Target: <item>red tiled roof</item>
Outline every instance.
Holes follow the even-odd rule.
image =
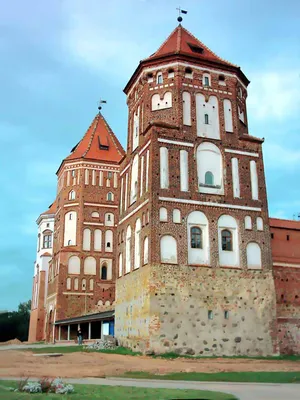
[[[42,254],[41,257],[46,256],[44,257],[48,256],[47,257],[51,256],[49,257],[53,256],[48,252],[46,252]]]
[[[285,229],[289,229],[300,230],[300,221],[292,220],[288,220],[273,218],[269,218],[270,227],[277,228]]]
[[[154,54],[153,54],[146,60],[150,60],[169,55],[173,54],[177,54],[188,55],[202,60],[206,60],[213,61],[231,66],[237,67],[237,66],[221,58],[214,53],[206,46],[194,36],[187,30],[180,25],[178,25],[170,35]]]
[[[82,139],[75,147],[70,155],[65,160],[69,160],[81,158],[105,161],[114,162],[119,162],[125,154],[124,150],[104,118],[101,113],[98,113]]]
[[[54,201],[45,212],[41,213],[41,215],[54,214],[55,214],[57,208],[56,203],[56,201]]]

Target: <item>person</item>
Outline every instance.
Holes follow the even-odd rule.
[[[78,341],[78,345],[82,345],[82,340],[83,338],[81,330],[79,329],[77,333]]]

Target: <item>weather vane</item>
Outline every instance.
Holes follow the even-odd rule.
[[[187,11],[186,10],[182,10],[180,6],[177,8],[176,8],[178,11],[178,16],[177,20],[180,24],[182,22],[183,18],[182,19],[181,14],[187,14]]]
[[[106,100],[102,100],[101,97],[98,103],[98,110],[100,111],[102,108],[101,104],[105,104],[108,102]]]

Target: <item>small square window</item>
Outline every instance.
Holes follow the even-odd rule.
[[[213,312],[214,311],[210,310],[208,312],[208,319],[211,320],[213,319]]]
[[[225,310],[224,313],[224,317],[225,319],[229,319],[229,311]]]

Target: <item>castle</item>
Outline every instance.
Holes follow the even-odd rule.
[[[300,222],[269,218],[261,139],[251,135],[248,130],[246,102],[249,81],[239,67],[220,58],[179,24],[155,53],[140,62],[125,88],[128,107],[128,136],[126,153],[99,111],[83,138],[62,162],[57,172],[58,183],[55,202],[38,219],[38,247],[34,274],[29,341],[75,340],[79,326],[85,339],[95,339],[107,334],[113,334],[122,345],[146,352],[176,352],[182,354],[213,355],[265,355],[300,352]]]

